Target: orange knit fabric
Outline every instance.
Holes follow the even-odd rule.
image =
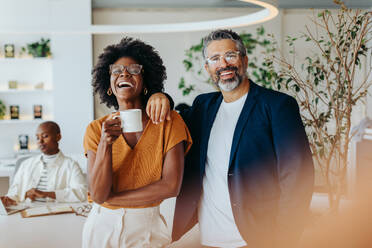
[[[146,126],[140,139],[133,149],[127,143],[122,135],[113,143],[112,148],[113,187],[112,188],[114,192],[120,192],[140,188],[160,180],[162,173],[163,162],[166,154],[170,149],[180,142],[185,141],[185,153],[190,149],[192,142],[190,134],[185,124],[180,116],[176,111],[171,111],[171,121],[165,121],[157,125],[149,121]],[[100,141],[102,124],[110,115],[107,115],[90,123],[86,131],[84,139],[84,144],[85,154],[89,150],[96,152]],[[103,203],[102,206],[112,209],[123,208],[133,208],[133,206],[113,206],[107,203]],[[151,207],[159,205],[161,201],[148,205],[134,207],[137,208]]]

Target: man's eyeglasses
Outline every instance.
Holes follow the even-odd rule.
[[[110,65],[110,74],[117,76],[118,75],[122,74],[124,71],[125,70],[132,75],[136,75],[140,74],[142,69],[142,65],[138,64],[131,64],[127,66],[122,65],[118,64],[114,64]]]
[[[206,59],[209,65],[210,64],[212,66],[217,65],[221,60],[221,58],[225,58],[223,59],[228,63],[234,64],[235,63],[238,61],[239,55],[240,52],[238,51],[230,51],[232,52],[228,52],[223,55],[215,55],[211,57]]]

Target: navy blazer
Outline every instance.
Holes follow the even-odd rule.
[[[302,232],[306,215],[308,210],[313,190],[314,178],[314,171],[312,158],[306,134],[301,120],[297,103],[295,99],[283,93],[263,88],[250,81],[250,89],[237,123],[234,133],[230,156],[228,175],[228,184],[232,209],[236,224],[243,238],[247,243],[249,247],[278,247],[281,242],[286,248],[296,242]],[[177,240],[197,223],[197,208],[202,190],[202,185],[210,133],[215,117],[223,98],[220,92],[198,95],[190,109],[181,113],[192,135],[193,145],[186,158],[184,176],[181,190],[176,202],[172,238]]]

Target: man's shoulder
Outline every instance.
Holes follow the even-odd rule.
[[[296,102],[295,98],[287,94],[276,90],[265,88],[256,84],[255,86],[255,90],[257,90],[257,95],[259,99],[263,100],[263,102],[264,102],[271,105],[272,104],[277,105],[282,102]]]
[[[201,94],[196,97],[194,103],[202,104],[205,103],[209,103],[209,102],[214,100],[221,96],[221,92],[217,91],[215,92],[213,92]]]

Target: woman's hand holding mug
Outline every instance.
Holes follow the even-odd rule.
[[[114,113],[112,118],[109,118],[103,122],[102,126],[101,139],[102,140],[103,140],[109,144],[113,144],[116,140],[122,133],[121,120],[117,118],[114,118],[120,113]]]

